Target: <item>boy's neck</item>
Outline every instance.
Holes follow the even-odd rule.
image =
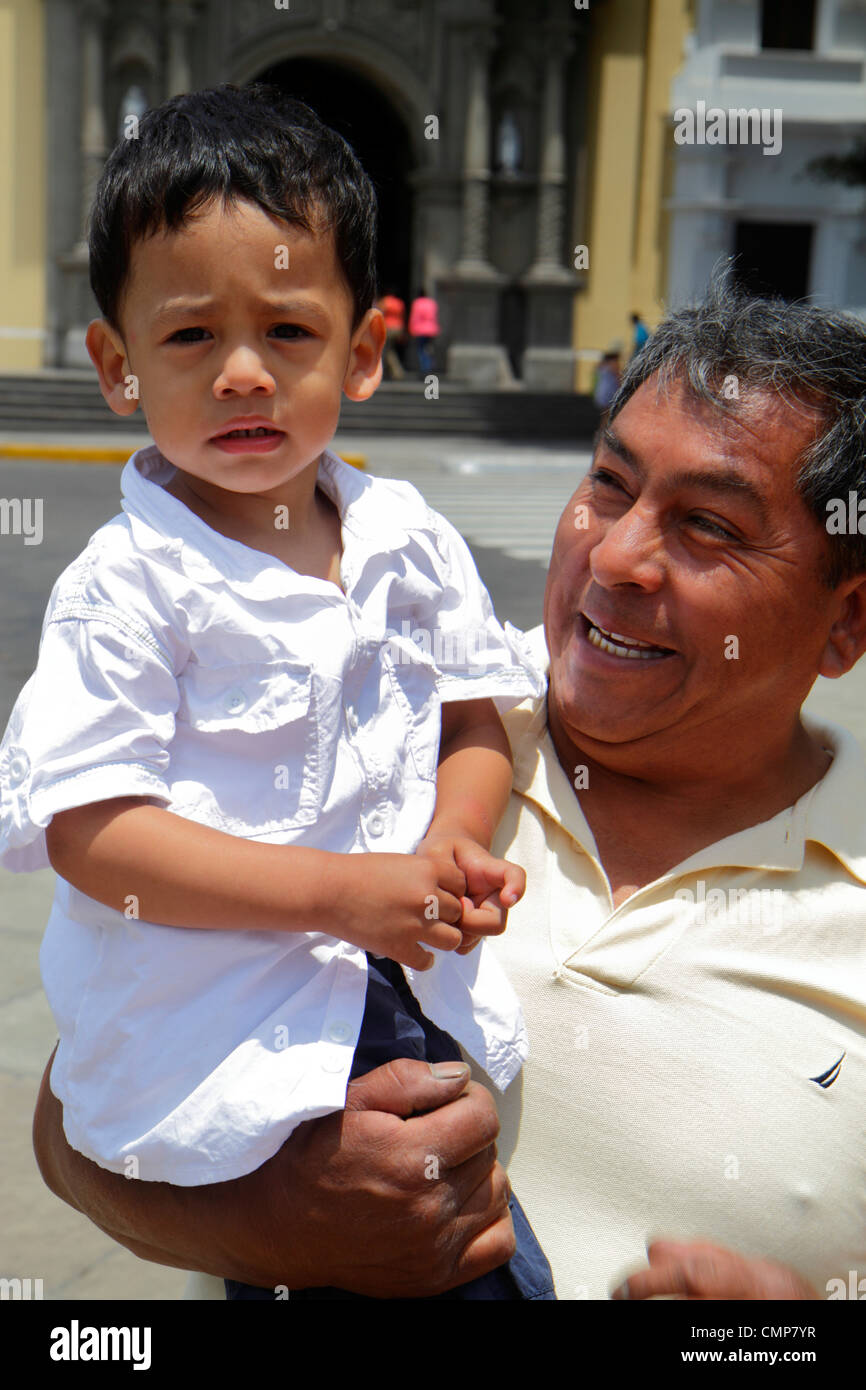
[[[262,552],[272,555],[299,572],[340,584],[341,528],[339,515],[327,496],[316,485],[318,470],[318,459],[282,487],[266,496],[253,493],[230,493],[178,469],[164,488],[216,532]]]

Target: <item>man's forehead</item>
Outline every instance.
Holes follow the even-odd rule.
[[[723,400],[721,393],[719,402],[703,397],[680,377],[661,385],[655,377],[642,384],[602,434],[602,441],[621,455],[641,472],[659,451],[672,463],[695,462],[698,454],[704,466],[740,466],[751,471],[778,470],[780,465],[791,465],[819,434],[823,419],[817,403],[808,403],[772,389],[743,384],[736,399]]]

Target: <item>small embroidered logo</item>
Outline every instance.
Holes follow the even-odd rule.
[[[843,1052],[842,1056],[838,1060],[834,1065],[825,1072],[815,1077],[810,1079],[824,1089],[828,1089],[838,1077],[840,1071],[842,1062],[847,1054]]]

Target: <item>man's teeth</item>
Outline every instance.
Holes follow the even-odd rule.
[[[250,437],[255,437],[274,433],[275,431],[269,428],[261,427],[257,427],[254,429],[234,429],[221,436],[227,438]]]
[[[650,644],[627,638],[615,633],[606,633],[590,623],[588,634],[589,641],[595,646],[616,656],[634,659],[659,659],[668,653]]]

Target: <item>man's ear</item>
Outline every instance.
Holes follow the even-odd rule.
[[[101,391],[105,400],[113,412],[122,416],[132,415],[138,407],[139,399],[138,380],[130,370],[125,347],[120,336],[104,318],[92,320],[88,327],[85,340],[87,349],[97,371]]]
[[[349,399],[358,401],[368,399],[376,390],[382,379],[382,354],[386,339],[385,318],[377,308],[370,308],[352,336],[349,361],[342,389]]]
[[[831,679],[840,677],[849,671],[866,650],[866,575],[861,575],[844,582],[839,588],[841,607],[828,637],[819,673]]]

